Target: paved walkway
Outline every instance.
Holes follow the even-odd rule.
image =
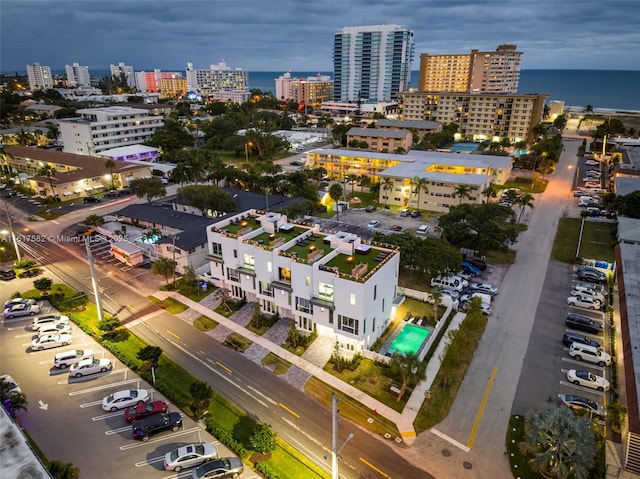
[[[249,322],[253,313],[253,304],[248,304],[228,318],[217,313],[212,309],[219,304],[219,299],[211,295],[198,303],[174,291],[155,291],[154,296],[162,300],[170,296],[186,305],[190,308],[179,315],[184,321],[192,323],[200,315],[207,316],[220,324],[206,334],[221,342],[233,331],[250,340],[253,344],[245,351],[245,357],[260,365],[264,356],[271,351],[292,364],[288,371],[279,377],[302,390],[309,377],[314,376],[384,417],[396,424],[403,440],[406,444],[411,445],[417,436],[413,424],[428,391],[439,369],[441,353],[446,345],[446,341],[441,342],[427,368],[427,379],[416,386],[401,414],[361,391],[342,381],[322,369],[332,354],[334,342],[331,338],[318,337],[302,357],[298,357],[280,346],[286,338],[289,327],[288,320],[281,319],[263,337],[245,328]],[[456,329],[466,315],[457,312],[448,329]]]

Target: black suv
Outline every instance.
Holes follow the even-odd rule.
[[[566,332],[563,337],[563,344],[568,347],[573,343],[577,343],[592,346],[597,348],[601,346],[599,342],[584,335],[579,333]]]
[[[602,333],[603,329],[603,325],[599,322],[592,319],[588,317],[572,313],[568,313],[566,320],[566,323],[570,328],[583,331],[592,334],[598,334]]]
[[[605,273],[595,268],[589,267],[579,267],[577,270],[577,274],[580,279],[586,281],[593,282],[601,284],[607,283],[607,278]]]
[[[166,413],[159,413],[140,419],[132,421],[133,438],[144,441],[148,441],[152,435],[166,430],[177,431],[182,427],[182,418],[180,414],[176,412],[170,412]]]

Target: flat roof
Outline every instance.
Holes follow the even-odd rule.
[[[414,158],[409,155],[404,155],[388,153],[381,153],[376,151],[372,151],[353,149],[347,149],[319,148],[308,151],[307,154],[312,154],[314,153],[323,155],[340,156],[352,157],[368,159],[373,159],[406,162],[411,162],[415,161]]]
[[[421,120],[398,120],[380,119],[376,120],[376,124],[380,127],[386,127],[422,129],[436,129],[440,127],[440,122]]]
[[[151,147],[144,145],[131,145],[129,146],[119,147],[101,151],[99,155],[102,156],[108,156],[112,158],[117,157],[130,155],[147,153],[152,152],[159,152],[159,148]]]
[[[348,136],[352,136],[375,137],[375,138],[382,137],[389,137],[391,138],[402,139],[406,137],[411,133],[407,130],[394,130],[386,129],[366,128],[352,127],[347,133]]]

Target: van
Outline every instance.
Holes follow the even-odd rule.
[[[468,281],[463,278],[459,276],[453,275],[454,276],[432,278],[431,282],[431,286],[436,287],[453,290],[459,292],[460,292],[469,285]]]

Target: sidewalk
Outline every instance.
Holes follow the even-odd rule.
[[[386,405],[328,373],[320,367],[301,357],[297,356],[266,338],[246,329],[243,324],[221,315],[204,305],[187,298],[179,293],[171,291],[155,291],[154,296],[161,300],[170,297],[184,304],[197,313],[208,317],[219,323],[218,329],[221,325],[230,332],[235,332],[245,337],[263,349],[264,355],[271,352],[286,360],[298,368],[328,384],[333,388],[352,398],[378,414],[395,423],[401,435],[403,441],[408,445],[412,445],[416,438],[416,434],[413,424],[423,402],[425,398],[425,394],[430,388],[440,366],[440,355],[446,345],[446,341],[441,341],[427,368],[427,379],[416,386],[402,413],[397,412]],[[460,323],[466,316],[462,313],[458,313],[453,319],[448,330],[457,329]],[[187,317],[193,317],[193,313],[189,313]],[[229,334],[225,331],[224,338]],[[218,340],[224,339],[218,336]]]

